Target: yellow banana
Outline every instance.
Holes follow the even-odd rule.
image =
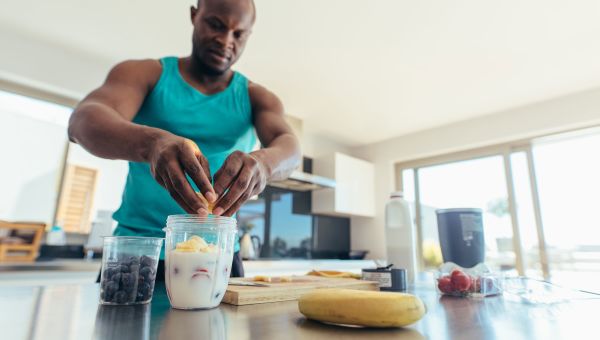
[[[299,311],[309,319],[339,324],[345,324],[372,327],[401,327],[409,325],[421,319],[426,313],[425,305],[420,298],[411,294],[343,289],[334,288],[332,289],[317,289],[300,297],[298,303]]]

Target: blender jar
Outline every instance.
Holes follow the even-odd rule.
[[[172,215],[167,218],[165,255],[165,278],[168,296],[172,307],[179,309],[206,309],[218,306],[224,296],[230,275],[234,249],[234,243],[237,232],[235,218],[214,216],[201,217],[197,215]]]

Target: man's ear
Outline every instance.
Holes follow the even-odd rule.
[[[196,7],[192,6],[190,6],[190,18],[192,23],[194,23],[194,18],[196,14],[198,11],[198,9]]]

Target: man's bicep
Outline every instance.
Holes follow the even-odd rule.
[[[160,64],[156,61],[146,60],[144,61],[126,61],[116,65],[109,73],[103,85],[93,91],[83,100],[81,104],[99,104],[108,106],[113,109],[124,118],[130,121],[135,117],[145,98],[151,90],[158,79],[160,75],[161,69]]]

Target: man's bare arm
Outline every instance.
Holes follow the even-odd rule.
[[[189,175],[207,199],[212,202],[216,199],[210,180],[209,163],[194,142],[161,129],[133,123],[132,121],[145,99],[159,79],[162,69],[160,62],[153,60],[142,61],[127,61],[119,64],[112,69],[103,85],[89,94],[77,107],[71,117],[68,130],[70,139],[79,144],[93,154],[99,157],[149,163],[153,175],[157,182],[168,190],[175,201],[189,213],[207,214],[206,204],[197,196],[188,182],[184,173]]]
[[[272,93],[260,85],[251,83],[249,88],[252,104],[254,124],[263,148],[248,154],[240,152],[235,152],[228,157],[219,171],[215,174],[214,187],[216,193],[219,198],[217,206],[213,212],[217,215],[232,216],[247,199],[263,191],[267,182],[286,178],[300,163],[300,148],[298,140],[284,119],[284,109],[280,100]]]

